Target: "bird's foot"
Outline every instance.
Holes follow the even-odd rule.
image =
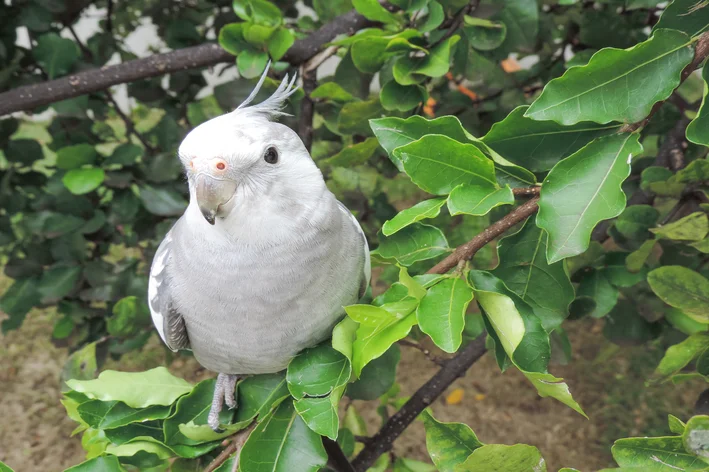
[[[237,404],[235,396],[235,392],[236,384],[240,377],[237,375],[219,373],[217,378],[214,391],[213,399],[208,418],[208,424],[212,430],[219,433],[224,431],[219,428],[220,424],[219,417],[225,403],[231,409],[236,408]]]

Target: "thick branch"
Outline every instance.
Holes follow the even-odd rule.
[[[531,215],[537,211],[539,198],[533,198],[490,226],[467,243],[458,247],[455,251],[446,258],[431,269],[427,273],[442,274],[457,266],[460,261],[471,259],[475,254],[479,250],[491,241]]]
[[[533,186],[531,187],[526,187],[512,188],[513,195],[516,197],[525,197],[538,196],[541,190],[541,186]]]
[[[364,472],[373,465],[377,458],[391,449],[394,441],[416,418],[424,409],[433,403],[456,379],[460,377],[486,352],[485,343],[486,335],[482,334],[465,347],[453,358],[448,361],[429,381],[416,391],[405,405],[390,418],[382,428],[367,444],[352,463],[356,472]]]
[[[43,83],[20,87],[0,94],[0,116],[19,111],[28,111],[40,106],[106,89],[112,86],[185,70],[211,66],[225,62],[234,62],[234,57],[225,51],[217,44],[204,44],[130,61],[117,65],[93,69]],[[316,54],[323,46],[341,34],[349,34],[374,24],[353,10],[332,20],[306,38],[296,41],[282,59],[294,65],[300,65]]]

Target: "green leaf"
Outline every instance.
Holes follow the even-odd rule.
[[[631,470],[640,470],[650,472],[665,472],[673,470],[692,471],[706,469],[707,464],[698,459],[695,455],[687,452],[683,446],[682,437],[656,437],[654,438],[629,438],[616,440],[611,450],[614,460],[622,467]]]
[[[157,405],[139,409],[129,407],[125,403],[117,401],[111,401],[91,400],[78,405],[77,411],[83,421],[93,428],[107,430],[118,428],[133,423],[151,420],[164,419],[170,414],[170,407]]]
[[[37,289],[37,280],[34,278],[17,279],[0,298],[0,310],[11,317],[1,323],[3,332],[18,328],[22,323],[26,314],[36,305],[41,301],[41,295]]]
[[[66,74],[71,70],[73,65],[79,58],[79,51],[75,42],[70,39],[61,37],[55,33],[52,32],[41,35],[37,40],[37,45],[32,48],[32,54],[37,62],[42,68],[49,78],[53,79]]]
[[[244,23],[231,23],[223,26],[219,31],[219,35],[218,40],[221,47],[231,54],[237,56],[242,52],[250,48],[243,35],[243,29]]]
[[[706,466],[709,461],[709,416],[703,415],[698,415],[693,417],[688,421],[682,434],[682,440],[686,451],[692,453],[701,458]]]
[[[696,116],[688,126],[686,130],[686,136],[689,141],[700,145],[709,146],[709,104],[707,100],[707,95],[709,92],[709,64],[705,64],[702,70],[702,78],[704,82],[704,91],[701,105]],[[709,26],[709,18],[708,18],[705,27]],[[705,7],[704,9],[709,15],[709,9]]]
[[[78,266],[55,266],[44,272],[36,287],[41,297],[41,303],[46,304],[51,304],[56,303],[74,290],[82,274],[82,268]]]
[[[345,147],[338,153],[331,157],[321,161],[322,165],[327,166],[348,167],[352,167],[357,165],[366,163],[377,149],[378,145],[376,138],[371,137],[362,142]]]
[[[267,65],[269,57],[267,53],[260,51],[255,51],[250,49],[246,49],[237,56],[237,65],[240,76],[247,79],[252,79],[260,76]]]
[[[344,389],[340,389],[327,396],[316,398],[307,397],[294,401],[294,407],[298,414],[310,429],[321,436],[326,436],[333,440],[337,440],[339,425],[339,420],[337,412],[338,403]]]
[[[371,361],[383,355],[394,343],[407,336],[416,322],[416,316],[415,311],[417,302],[406,305],[397,305],[403,308],[399,310],[387,310],[388,304],[381,307],[374,307],[367,305],[353,305],[345,307],[347,314],[361,325],[357,329],[352,351],[352,365],[356,377],[360,376],[364,367]],[[361,323],[364,316],[375,321],[368,324]]]
[[[393,472],[437,472],[437,469],[433,465],[423,462],[411,459],[403,458],[397,458],[394,464]]]
[[[417,28],[420,32],[429,32],[434,30],[441,25],[445,18],[445,14],[442,5],[437,1],[433,0],[428,3],[428,14],[425,19]]]
[[[650,237],[649,229],[655,226],[659,215],[659,211],[648,205],[634,205],[627,207],[614,223],[614,227],[621,235],[629,240],[636,241],[643,241]]]
[[[178,399],[174,414],[164,421],[163,426],[165,443],[169,445],[183,444],[184,445],[195,445],[205,442],[214,440],[214,437],[199,438],[207,441],[199,441],[189,438],[182,433],[180,429],[180,425],[206,425],[213,397],[215,385],[215,379],[207,379],[197,384],[188,394],[183,396]],[[221,424],[228,424],[234,412],[224,408],[219,417]]]
[[[146,303],[134,296],[121,298],[114,306],[112,312],[113,316],[107,319],[107,329],[110,334],[116,336],[123,337],[131,335],[136,331],[137,325],[141,320],[145,321],[150,319],[150,313]]]
[[[446,198],[435,198],[420,202],[413,206],[400,212],[393,218],[385,222],[382,228],[382,232],[385,236],[389,236],[410,225],[424,219],[437,217],[440,213],[440,209],[446,202]]]
[[[649,272],[647,280],[654,293],[667,304],[681,310],[686,314],[701,322],[709,322],[709,281],[700,274],[688,268],[680,266],[664,266]]]
[[[505,445],[494,444],[492,445],[484,445],[476,449],[466,461],[455,469],[455,472],[475,472],[479,471],[494,472],[528,472],[532,471],[547,472],[546,464],[538,449],[532,446],[519,444],[509,446]]]
[[[268,41],[268,50],[271,57],[274,61],[279,61],[293,44],[295,39],[291,31],[285,28],[280,28],[274,32]]]
[[[401,85],[392,80],[385,84],[380,93],[380,100],[383,108],[392,111],[408,111],[416,107],[420,104],[425,101],[427,97],[427,93],[425,88],[419,85]]]
[[[608,314],[618,302],[619,292],[617,288],[612,285],[606,276],[604,270],[593,270],[583,275],[577,290],[577,297],[588,297],[595,301],[595,303],[591,311],[587,313],[583,313],[595,318],[600,318]]]
[[[523,372],[535,387],[541,397],[552,397],[571,408],[588,419],[582,408],[573,398],[568,386],[561,378],[557,378],[549,373],[531,372]]]
[[[709,331],[709,326],[705,323],[700,323],[684,313],[680,310],[673,308],[668,308],[665,313],[665,319],[677,330],[687,335],[690,335]]]
[[[586,416],[582,409],[573,399],[566,384],[559,379],[546,372],[550,356],[550,338],[529,305],[506,287],[502,281],[485,271],[470,271],[468,275],[476,299],[483,310],[495,336],[495,341],[514,364],[532,383],[537,389],[540,396],[545,397],[550,396],[565,404],[582,415]]]
[[[40,160],[44,158],[43,152],[40,144],[36,141],[28,139],[11,139],[4,150],[7,160],[14,163],[19,163],[27,165],[31,165],[35,161]]]
[[[440,472],[455,472],[457,466],[462,463],[477,449],[483,445],[469,426],[463,423],[446,423],[440,422],[433,417],[427,409],[421,415],[426,431],[426,445],[429,455]]]
[[[709,162],[705,159],[699,159],[689,163],[686,167],[678,171],[675,178],[677,183],[700,183],[709,180]],[[668,180],[672,175],[671,170],[669,174],[665,174],[665,178],[657,179],[661,181]],[[669,169],[661,168],[668,172]]]
[[[670,431],[676,434],[680,435],[684,433],[686,427],[685,423],[675,416],[670,414],[668,417],[668,422]]]
[[[268,415],[253,431],[246,442],[240,454],[240,470],[252,472],[315,472],[326,465],[327,455],[318,434],[309,429],[294,409],[292,401],[285,401],[273,412]]]
[[[176,377],[163,367],[157,367],[143,372],[120,372],[109,370],[102,372],[97,379],[84,381],[74,380],[67,381],[67,385],[74,390],[84,394],[90,398],[106,401],[121,401],[133,408],[143,408],[154,405],[170,405],[181,396],[189,393],[192,389],[192,385],[182,379]]]
[[[265,374],[247,378],[239,383],[237,391],[238,395],[238,406],[236,412],[235,423],[241,423],[255,419],[260,420],[266,415],[283,400],[289,396],[289,393],[285,376],[285,372],[273,374]]]
[[[625,209],[626,198],[620,186],[630,173],[630,158],[642,151],[637,134],[623,134],[598,138],[571,156],[558,163],[550,172],[543,184],[536,221],[538,226],[547,231],[549,235],[547,258],[550,264],[581,253],[588,248],[592,229],[602,220],[617,216]]]
[[[115,165],[119,165],[123,167],[134,165],[143,154],[143,149],[137,145],[125,143],[127,144],[122,144],[115,148],[111,156],[104,161],[104,167]],[[89,165],[91,162],[87,162]]]
[[[657,228],[650,229],[650,231],[660,237],[672,240],[687,241],[700,241],[704,239],[709,232],[709,220],[704,212],[695,212],[676,221]]]
[[[334,390],[346,384],[351,376],[351,366],[348,358],[327,344],[322,344],[317,347],[306,349],[291,360],[288,366],[286,378],[291,395],[297,399],[304,397],[321,397],[329,394]]]
[[[268,0],[234,0],[232,4],[234,11],[238,17],[246,21],[253,21],[254,23],[272,26],[278,26],[282,21],[282,15],[280,9]]]
[[[414,223],[387,237],[382,236],[377,251],[382,257],[394,259],[403,265],[408,266],[416,262],[433,258],[446,253],[450,251],[446,238],[440,229],[436,227],[419,223]]]
[[[406,119],[390,117],[370,120],[371,128],[381,145],[389,155],[393,163],[402,171],[404,170],[403,163],[393,150],[418,140],[427,134],[438,134],[447,136],[461,142],[468,142],[468,137],[459,120],[453,116],[445,116],[430,120],[423,118],[417,114]]]
[[[310,95],[311,98],[316,99],[320,99],[346,103],[354,100],[355,98],[340,85],[335,82],[327,82],[317,87]]]
[[[343,106],[337,119],[337,126],[340,132],[351,134],[361,134],[366,135],[370,134],[367,124],[370,119],[382,117],[382,109],[379,100],[367,100],[347,103]]]
[[[504,23],[492,21],[486,19],[468,16],[464,16],[464,25],[463,30],[469,41],[471,46],[478,50],[487,51],[498,48],[503,42],[507,34],[507,28]]]
[[[477,147],[471,144],[463,144],[446,136],[440,135],[428,135],[418,140],[394,150],[394,155],[403,162],[403,167],[414,183],[427,192],[438,195],[444,195],[449,193],[456,187],[461,184],[477,185],[493,189],[497,187],[494,165]]]
[[[681,342],[669,347],[656,369],[653,375],[653,380],[658,381],[666,381],[675,374],[679,372],[709,347],[709,334],[705,332],[691,335]]]
[[[693,51],[685,34],[675,30],[657,30],[650,39],[627,50],[605,48],[594,55],[586,66],[570,68],[562,77],[550,81],[524,115],[537,120],[553,120],[561,124],[569,125],[583,121],[602,123],[617,121],[630,123],[642,120],[649,114],[654,103],[666,99],[679,84],[681,71],[693,59]]]
[[[469,304],[473,298],[473,293],[466,281],[457,277],[445,279],[429,289],[421,301],[417,309],[416,315],[419,326],[424,333],[430,336],[436,345],[443,350],[450,353],[456,352],[462,343],[462,334],[465,323],[465,314]]]
[[[461,184],[451,191],[447,202],[449,211],[451,215],[466,214],[477,216],[481,216],[487,214],[494,208],[503,205],[509,205],[514,203],[514,196],[509,186],[497,189],[481,186],[465,184]]]
[[[397,366],[401,357],[400,350],[397,344],[393,344],[383,355],[373,360],[364,367],[361,372],[358,380],[347,385],[346,395],[350,398],[356,400],[374,400],[380,397],[390,390],[394,384]],[[349,317],[345,319],[352,321]]]
[[[531,306],[546,330],[550,331],[559,326],[568,315],[568,308],[574,297],[574,289],[562,262],[548,264],[545,257],[548,235],[534,224],[534,220],[530,218],[525,223],[521,230],[510,236],[503,238],[498,244],[499,264],[491,273],[505,282],[507,286]]]
[[[185,210],[188,204],[181,195],[172,189],[166,188],[144,185],[140,187],[140,199],[146,209],[151,213],[160,216],[180,216]]]
[[[376,0],[352,0],[352,4],[356,10],[366,18],[370,20],[387,24],[400,24],[402,20],[401,18],[391,13],[387,10]]]
[[[57,151],[57,157],[56,166],[61,169],[68,170],[77,168],[94,163],[98,155],[94,147],[86,143],[63,147]]]
[[[657,24],[655,25],[654,30],[664,28],[682,31],[691,36],[696,36],[709,29],[709,10],[706,4],[698,0],[673,0],[664,10]]]
[[[67,189],[72,193],[76,195],[82,195],[90,192],[98,188],[103,182],[105,178],[105,173],[103,169],[90,167],[69,170],[64,176],[62,181]]]
[[[494,124],[488,133],[480,140],[513,163],[520,165],[534,172],[540,172],[547,171],[562,159],[571,155],[596,138],[616,132],[620,128],[618,124],[601,125],[590,122],[583,122],[570,126],[563,126],[553,121],[537,121],[524,115],[529,106],[521,106],[516,108],[503,120]]]
[[[121,465],[117,457],[112,455],[108,455],[106,456],[99,456],[67,469],[63,472],[125,472],[125,469]],[[2,469],[0,466],[0,472]]]
[[[415,61],[416,66],[412,72],[416,74],[424,75],[430,77],[440,77],[444,75],[449,71],[450,65],[450,56],[451,48],[460,40],[460,36],[454,35],[433,48],[428,55]]]
[[[536,2],[530,2],[526,0],[507,0],[504,4],[504,8],[491,19],[500,21],[509,27],[504,41],[500,48],[504,53],[515,51],[532,52],[537,40],[539,28],[539,8]]]

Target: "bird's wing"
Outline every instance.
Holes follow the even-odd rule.
[[[173,306],[169,291],[169,285],[166,280],[168,263],[170,256],[172,237],[172,230],[170,230],[158,248],[151,267],[148,290],[149,306],[153,322],[163,342],[172,350],[190,349],[189,339],[184,319]]]
[[[358,221],[345,205],[338,201],[340,209],[348,215],[354,223],[357,230],[362,239],[362,243],[364,255],[363,278],[362,276],[359,295],[360,299],[364,295],[370,283],[371,275],[371,266],[370,253],[366,237]]]

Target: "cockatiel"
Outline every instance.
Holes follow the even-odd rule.
[[[294,82],[286,77],[271,97],[256,105],[250,105],[266,78],[265,71],[250,96],[234,111],[205,122],[189,132],[177,152],[186,172],[190,194],[189,207],[160,243],[151,268],[148,296],[152,319],[163,341],[172,350],[191,349],[201,366],[218,373],[208,424],[217,431],[223,403],[235,408],[234,390],[237,380],[245,375],[281,372],[299,352],[328,338],[335,324],[344,316],[344,306],[358,302],[370,282],[370,262],[367,241],[356,219],[327,188],[322,175],[298,135],[285,125],[270,121],[281,115],[285,100],[295,92]]]

